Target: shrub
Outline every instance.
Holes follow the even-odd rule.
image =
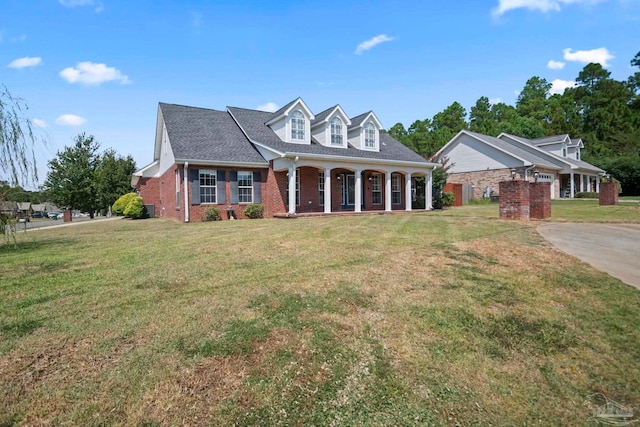
[[[208,206],[205,211],[204,216],[204,221],[218,221],[222,220],[221,213],[220,209],[218,207],[214,206]]]
[[[442,206],[445,207],[449,207],[453,206],[454,201],[455,197],[454,193],[450,192],[443,192],[442,199]]]
[[[247,206],[244,211],[245,216],[252,219],[263,218],[264,214],[264,205],[260,203],[252,203]]]
[[[127,205],[123,212],[124,216],[134,219],[138,219],[144,217],[144,208],[143,199],[137,195],[133,197]]]
[[[425,207],[425,196],[416,196],[416,197],[412,204],[412,209],[424,209]]]
[[[130,202],[133,198],[139,196],[134,192],[121,196],[113,205],[112,208],[112,214],[120,216],[124,215],[124,211]]]
[[[594,192],[577,192],[574,197],[577,198],[595,198],[597,199],[599,197],[598,193]]]

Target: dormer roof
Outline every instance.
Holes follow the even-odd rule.
[[[383,126],[372,110],[368,112],[364,113],[352,118],[351,119],[351,124],[348,128],[349,132],[354,129],[363,127],[366,122],[370,119],[373,120],[377,127],[381,130]]]
[[[300,97],[290,102],[275,112],[271,114],[270,118],[265,122],[266,126],[272,124],[286,117],[294,110],[298,108],[303,109],[304,113],[309,119],[313,121],[315,117],[314,115],[308,107]]]
[[[557,135],[540,138],[531,139],[530,141],[533,145],[537,146],[555,144],[562,143],[566,143],[568,144],[572,141],[568,134],[563,134],[561,135]]]
[[[315,120],[311,121],[311,128],[315,128],[320,125],[324,123],[324,124],[328,123],[330,117],[334,116],[335,113],[339,113],[345,120],[347,126],[351,125],[351,121],[339,104],[334,106],[327,109],[315,116]]]

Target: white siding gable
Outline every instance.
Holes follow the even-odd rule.
[[[439,154],[439,158],[449,157],[451,166],[449,172],[454,173],[489,170],[509,168],[523,166],[523,161],[509,155],[466,134],[462,133],[457,137],[456,141]]]
[[[380,147],[380,142],[379,133],[382,125],[373,112],[370,112],[367,116],[358,126],[353,127],[348,130],[348,143],[361,150],[374,151],[379,151]],[[372,146],[367,145],[368,135],[368,129],[372,130],[373,141]]]
[[[349,118],[338,105],[325,119],[317,123],[314,123],[312,130],[312,135],[321,145],[330,147],[343,148],[347,148],[348,136],[348,127],[351,123]],[[332,138],[332,129],[336,129],[338,126],[332,127],[332,124],[336,119],[339,120],[339,127],[341,138]],[[341,139],[341,142],[335,141]]]
[[[311,131],[310,124],[314,117],[312,113],[301,98],[299,98],[277,117],[268,122],[267,125],[285,142],[310,145],[311,141]],[[297,127],[301,115],[302,124],[302,128]],[[302,135],[302,139],[297,137]]]
[[[161,148],[159,159],[159,174],[161,175],[174,165],[175,159],[166,127],[163,121],[162,125],[161,142],[160,140]]]

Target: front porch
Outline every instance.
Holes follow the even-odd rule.
[[[589,173],[576,173],[573,172],[569,173],[560,173],[560,198],[573,198],[578,192],[592,192],[599,193],[600,189],[600,175]]]
[[[317,165],[297,165],[289,167],[287,171],[274,171],[282,199],[283,212],[276,212],[276,216],[324,215],[350,213],[386,213],[396,211],[411,211],[417,208],[423,210],[431,210],[431,170],[399,170],[381,167],[371,168],[363,168],[328,165],[321,167]],[[418,181],[415,177],[422,177]]]

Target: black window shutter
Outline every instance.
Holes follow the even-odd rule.
[[[230,203],[233,204],[238,204],[238,188],[237,175],[237,171],[231,169],[230,174],[230,183],[231,195],[231,199]]]
[[[217,203],[220,204],[226,204],[226,170],[218,170],[217,173],[216,191]]]
[[[256,171],[254,172],[253,173],[253,202],[256,203],[260,203],[262,202],[261,197],[261,173],[260,171]]]
[[[191,184],[191,204],[196,205],[201,203],[200,198],[199,175],[199,169],[189,169],[189,177]]]

